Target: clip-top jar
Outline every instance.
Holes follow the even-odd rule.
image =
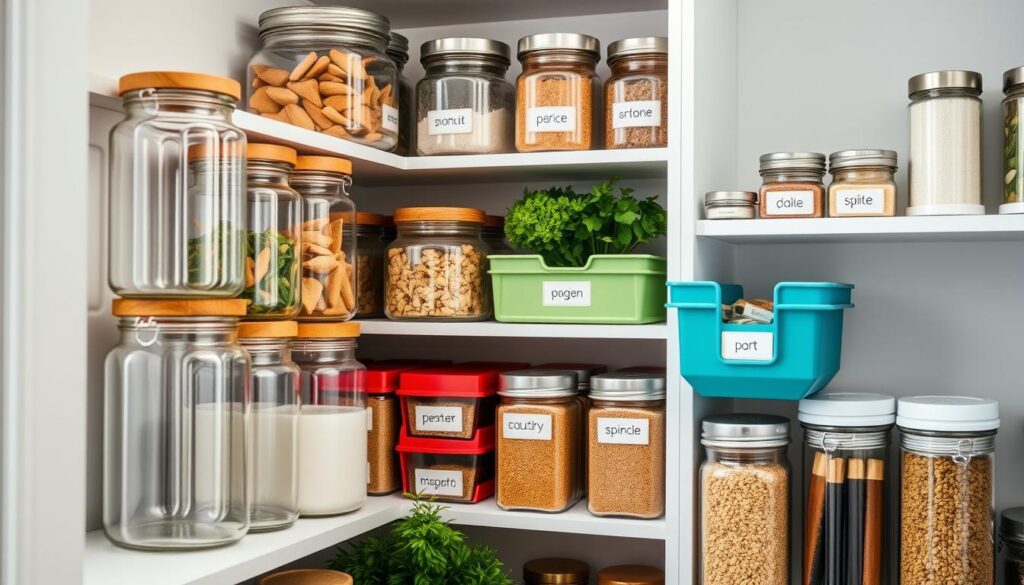
[[[383,307],[384,265],[385,244],[383,240],[383,216],[375,213],[357,212],[356,217],[356,273],[357,281],[356,294],[357,308],[356,317],[361,318],[380,317],[384,315]]]
[[[607,62],[611,70],[611,76],[605,84],[605,147],[609,149],[667,147],[668,121],[668,78],[667,65],[668,39],[664,37],[641,37],[625,39],[611,43],[608,47]]]
[[[243,227],[245,192],[245,135],[230,119],[242,89],[235,80],[202,74],[175,72],[143,72],[121,77],[118,90],[123,99],[125,117],[110,132],[109,287],[121,297],[206,298],[232,298],[243,291]]]
[[[1004,179],[1003,184],[1003,202],[998,210],[1002,214],[1024,213],[1024,174],[1022,174],[1024,150],[1020,137],[1020,118],[1024,104],[1024,67],[1018,67],[1007,71],[1003,74],[1003,92],[1005,96],[1002,103],[1004,137],[1003,166]]]
[[[245,438],[250,407],[249,396],[250,356],[238,343],[238,319],[246,313],[244,300],[150,300],[116,299],[113,304],[113,314],[119,318],[120,343],[107,354],[105,369],[103,527],[110,541],[125,547],[156,550],[198,548],[222,545],[239,540],[249,530],[249,502]]]
[[[826,171],[825,157],[822,153],[804,152],[779,152],[763,154],[760,158],[760,174],[764,180],[759,192],[760,218],[783,218],[824,217],[824,191],[823,178]]]
[[[589,581],[589,566],[584,562],[578,560],[565,558],[550,557],[530,560],[523,564],[523,578],[525,585],[587,585]]]
[[[409,39],[404,36],[391,30],[389,43],[386,49],[386,55],[396,64],[398,79],[398,112],[399,118],[398,129],[398,137],[394,153],[405,156],[414,150],[414,141],[413,127],[415,123],[414,90],[412,84],[402,71],[409,60]]]
[[[1004,585],[1019,585],[1024,584],[1024,507],[1017,507],[1004,510],[1001,514],[1000,521],[1000,546],[1004,559]]]

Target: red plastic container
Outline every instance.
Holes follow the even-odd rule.
[[[493,426],[497,397],[498,375],[503,369],[462,365],[401,373],[398,393],[401,400],[403,426],[410,436],[465,440],[472,440],[480,428]]]
[[[453,440],[410,437],[403,428],[397,449],[400,455],[403,491],[446,502],[465,503],[476,503],[493,495],[495,487],[494,477],[495,471],[494,453],[495,445],[495,429],[491,426],[479,430],[471,440]]]

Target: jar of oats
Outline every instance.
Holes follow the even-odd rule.
[[[664,37],[642,37],[623,39],[609,44],[607,62],[611,70],[611,76],[605,84],[605,149],[663,147],[667,146],[668,108],[667,94],[668,90],[667,67],[668,39]]]
[[[357,318],[383,317],[383,270],[385,247],[383,239],[383,216],[375,213],[356,212],[356,288]]]
[[[944,396],[923,396],[899,399],[896,423],[900,430],[902,451],[900,585],[921,585],[937,583],[992,584],[995,578],[994,513],[994,462],[995,436],[1000,424],[998,403],[992,400],[968,397]]]
[[[702,424],[702,442],[706,451],[706,459],[700,468],[702,561],[700,573],[702,585],[734,585],[738,583],[756,583],[764,585],[788,585],[789,483],[790,470],[785,456],[789,440],[789,422],[785,417],[753,414],[732,414],[707,417]]]
[[[490,249],[480,236],[485,214],[477,209],[449,207],[411,207],[396,210],[393,218],[398,229],[398,238],[388,245],[386,253],[385,312],[388,318],[399,320],[451,321],[476,321],[488,319],[491,315],[490,293],[485,261]]]

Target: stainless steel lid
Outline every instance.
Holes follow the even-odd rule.
[[[421,61],[425,66],[430,61],[452,57],[484,58],[496,61],[508,66],[511,62],[511,48],[505,43],[490,39],[481,38],[449,37],[429,41],[422,44],[420,49]]]
[[[761,173],[773,170],[802,170],[824,174],[826,167],[826,159],[824,154],[812,152],[777,152],[762,154],[759,159]]]
[[[860,149],[858,150],[844,150],[831,153],[829,157],[829,167],[832,171],[841,169],[873,166],[890,167],[894,172],[897,168],[897,162],[898,156],[896,152],[891,150],[871,149]]]
[[[607,61],[610,63],[617,58],[632,55],[658,53],[663,54],[668,54],[668,41],[667,37],[638,37],[619,40],[612,43],[607,47]]]
[[[391,31],[389,43],[386,49],[386,55],[394,61],[398,67],[402,67],[409,61],[409,42],[408,38],[401,34]]]
[[[505,396],[529,398],[548,398],[572,396],[577,394],[577,375],[571,371],[559,370],[525,369],[500,373],[498,394]]]
[[[757,192],[737,191],[710,191],[705,194],[705,206],[738,205],[752,206],[757,204],[758,196]]]
[[[261,40],[275,32],[290,31],[297,32],[308,31],[312,34],[321,33],[340,32],[359,33],[374,37],[386,47],[390,40],[390,22],[386,17],[370,11],[348,7],[324,6],[296,6],[276,8],[263,12],[259,18],[259,33]]]
[[[980,73],[963,70],[945,70],[919,74],[910,78],[908,82],[908,97],[920,92],[941,89],[950,89],[957,88],[971,90],[976,90],[979,95],[982,90],[982,77]]]
[[[615,372],[591,377],[590,397],[594,399],[618,401],[647,400],[660,400],[666,397],[666,382],[664,377],[643,373]]]
[[[543,33],[526,36],[518,40],[518,49],[517,53],[520,60],[528,53],[547,50],[572,50],[592,53],[595,60],[600,60],[600,41],[594,37],[587,35],[575,33]]]
[[[1000,534],[1004,541],[1017,545],[1024,545],[1024,507],[1017,507],[1004,510],[1001,514],[1000,525]]]
[[[562,370],[572,372],[577,375],[577,388],[581,391],[585,391],[589,389],[591,378],[596,375],[607,371],[607,367],[602,365],[580,363],[564,362],[553,362],[534,366],[534,369]]]
[[[757,448],[786,446],[789,442],[789,419],[780,416],[756,414],[729,414],[709,417],[703,420],[701,443],[706,446],[724,448]]]
[[[1006,71],[1003,75],[1003,89],[1004,93],[1007,93],[1016,86],[1024,84],[1024,67],[1018,67]]]

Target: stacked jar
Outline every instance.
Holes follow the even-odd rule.
[[[380,317],[384,315],[383,307],[384,265],[383,216],[374,213],[358,212],[356,216],[356,275],[357,279],[356,294],[357,306],[356,317],[361,318]]]
[[[779,152],[765,154],[760,157],[760,171],[763,181],[759,194],[760,218],[781,218],[824,217],[824,190],[823,179],[826,169],[825,156],[819,153],[807,152]]]
[[[668,39],[664,37],[626,38],[608,45],[607,63],[611,70],[611,76],[605,84],[605,147],[609,149],[667,147],[668,111],[668,78],[667,65]]]
[[[389,43],[386,49],[386,54],[394,63],[397,69],[398,81],[398,137],[394,151],[397,154],[405,156],[414,151],[414,139],[413,128],[415,124],[414,90],[412,84],[402,71],[409,60],[409,40],[404,36],[391,30]],[[389,109],[388,114],[394,114]]]

